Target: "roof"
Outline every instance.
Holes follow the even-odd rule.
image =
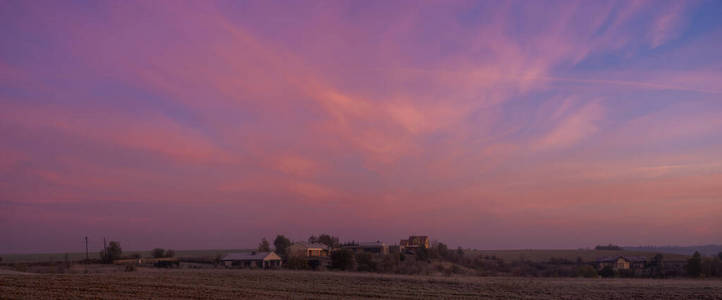
[[[624,259],[631,262],[644,262],[648,261],[648,258],[643,256],[615,256],[613,257],[604,257],[597,259],[597,262],[612,262],[616,261],[620,258]]]
[[[220,260],[226,261],[235,260],[280,260],[279,256],[273,252],[257,252],[253,252],[237,253],[229,253]]]
[[[368,242],[350,243],[342,245],[342,248],[369,248],[386,247],[386,244],[382,242],[378,241],[374,242]]]
[[[383,242],[377,241],[375,242],[361,242],[357,245],[362,248],[378,247],[382,247],[386,246]]]
[[[321,249],[328,250],[329,247],[327,245],[319,243],[313,243],[301,242],[297,242],[292,245],[294,246],[298,246],[303,247],[309,249]]]

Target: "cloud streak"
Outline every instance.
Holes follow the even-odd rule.
[[[330,228],[343,238],[394,241],[410,232],[427,233],[450,244],[471,247],[584,247],[613,239],[622,243],[662,244],[712,242],[718,235],[721,190],[715,185],[722,171],[717,153],[722,149],[719,57],[720,23],[705,17],[706,12],[722,11],[717,3],[618,1],[581,4],[568,2],[428,3],[410,6],[402,2],[201,2],[183,3],[130,1],[119,4],[0,3],[0,176],[0,222],[13,226],[0,226],[0,252],[72,250],[74,237],[110,235],[137,248],[242,248],[279,232],[298,240]],[[244,228],[237,238],[205,233],[222,228]],[[143,228],[165,228],[165,245],[156,245],[158,233]],[[149,211],[171,211],[168,216],[154,217]],[[642,228],[642,235],[617,224]],[[472,235],[467,228],[488,228]],[[625,213],[611,217],[620,205]],[[176,229],[177,219],[188,220]]]

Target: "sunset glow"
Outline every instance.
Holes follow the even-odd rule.
[[[91,250],[101,247],[103,237],[122,241],[124,249],[254,248],[260,239],[280,233],[299,241],[324,231],[348,240],[379,240],[395,243],[411,234],[424,234],[452,245],[484,249],[593,247],[598,244],[653,245],[721,243],[722,231],[722,1],[430,1],[67,1],[0,1],[0,252],[82,251],[84,235],[91,239]]]

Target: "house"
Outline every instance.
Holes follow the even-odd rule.
[[[401,249],[407,249],[424,248],[426,249],[430,248],[430,241],[428,236],[415,236],[411,236],[405,240],[401,240],[399,245]]]
[[[291,245],[289,252],[297,255],[309,257],[325,257],[329,255],[329,248],[326,244],[314,243],[298,242]]]
[[[264,268],[262,269],[279,268],[282,264],[281,257],[274,252],[259,252],[253,251],[248,253],[230,253],[223,257],[221,260],[226,267],[253,268]]]
[[[615,270],[644,269],[646,266],[648,258],[641,256],[617,256],[615,257],[607,257],[599,258],[596,262],[598,269],[602,269],[606,267],[610,267]]]
[[[341,249],[348,249],[352,251],[357,253],[362,252],[385,255],[389,254],[389,247],[384,243],[380,241],[374,242],[361,242],[357,243],[355,242],[348,243],[341,245]]]

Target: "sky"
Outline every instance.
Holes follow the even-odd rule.
[[[488,249],[537,248],[581,248],[610,243],[625,245],[680,245],[722,243],[722,21],[721,1],[137,1],[0,1],[0,253],[85,251],[83,237],[88,236],[91,250],[102,248],[102,238],[119,241],[124,249],[208,249],[256,247],[261,238],[282,234],[299,241],[313,234],[330,233],[346,241],[383,241],[392,245],[411,234],[428,235],[453,247]]]

